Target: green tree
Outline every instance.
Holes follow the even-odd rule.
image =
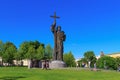
[[[50,44],[48,44],[45,48],[45,55],[47,58],[48,59],[52,59],[53,50]]]
[[[88,51],[84,53],[84,57],[87,61],[88,62],[92,63],[90,65],[92,68],[95,62],[96,62],[96,58],[94,52],[92,51]]]
[[[15,55],[16,65],[19,66],[23,66],[22,59],[23,59],[21,54],[18,50]],[[17,62],[21,61],[20,62],[20,63]]]
[[[118,67],[120,64],[120,57],[116,57],[115,60],[116,58],[116,63]]]
[[[88,63],[86,58],[82,58],[82,59],[78,61],[79,66],[82,67],[83,67],[82,63],[87,64]]]
[[[108,56],[104,56],[100,58],[97,60],[97,67],[99,68],[112,69],[117,69],[116,61],[115,58]]]
[[[45,50],[43,45],[42,46],[41,44],[37,50],[36,59],[39,60],[43,59],[44,57]]]
[[[35,46],[29,46],[28,53],[27,51],[26,58],[31,60],[34,59],[35,59],[35,55],[36,51],[34,47]]]
[[[2,57],[4,44],[0,39],[0,57]]]
[[[14,58],[15,60],[15,55],[17,51],[17,49],[15,45],[11,42],[6,42],[4,45],[4,51],[2,52],[4,52],[2,56],[3,60],[3,62],[8,63],[10,64],[8,65],[12,65],[13,63]]]
[[[29,46],[28,53],[27,51],[26,57],[29,61],[28,68],[31,68],[33,64],[32,61],[34,58],[35,60],[35,55],[36,51],[34,47],[35,46]]]
[[[88,59],[86,60],[88,61],[92,61],[93,57],[95,57],[95,55],[93,51],[88,51],[84,53],[84,58]]]
[[[3,54],[4,47],[4,43],[0,40],[0,58],[2,58]],[[3,61],[0,61],[0,66],[2,66],[3,65]]]
[[[20,46],[19,50],[19,54],[21,57],[22,58],[28,59],[29,61],[28,69],[29,68],[31,68],[33,64],[34,65],[36,65],[32,63],[33,61],[40,60],[43,58],[44,50],[44,44],[43,44],[38,41],[27,41],[23,42]],[[23,55],[24,55],[24,56],[23,57]]]
[[[86,58],[82,58],[80,61],[84,63],[87,63],[87,59]]]
[[[18,54],[17,55],[19,56],[17,60],[21,59],[20,60],[27,58],[26,57],[26,55],[28,51],[29,47],[30,46],[28,41],[24,41],[26,42],[23,42],[20,46],[18,50]]]
[[[19,48],[18,53],[20,54],[18,54],[21,58],[20,57],[21,61],[23,59],[30,58],[30,53],[27,51],[30,51],[29,47],[30,49],[31,47],[35,49],[36,52],[33,54],[35,55],[39,55],[37,53],[37,49],[38,49],[40,45],[44,46],[44,44],[42,44],[38,41],[26,41],[22,43]],[[36,57],[34,56],[34,60]],[[32,57],[32,54],[31,55]],[[29,56],[28,57],[28,55],[29,55]]]
[[[73,52],[68,52],[70,53],[67,53],[63,55],[63,59],[67,66],[68,67],[75,67],[76,66],[75,61],[75,59],[72,53]]]

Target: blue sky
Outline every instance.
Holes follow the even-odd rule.
[[[49,17],[51,16],[49,15],[53,15],[55,11],[57,15],[61,17],[61,18],[57,20],[57,25],[60,25],[65,32],[66,36],[66,40],[64,43],[64,52],[69,52],[70,50],[74,54],[75,58],[78,58],[83,56],[84,52],[93,50],[95,54],[98,55],[100,54],[100,51],[103,51],[105,54],[117,52],[120,52],[120,4],[119,6],[120,1],[118,0],[0,0],[0,39],[4,42],[9,41],[13,42],[16,46],[18,46],[24,41],[34,40],[38,40],[43,43],[48,44],[54,45],[53,40],[53,35],[51,31],[50,32],[50,27],[53,22],[53,19]]]

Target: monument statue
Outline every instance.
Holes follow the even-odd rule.
[[[50,17],[54,18],[54,22],[51,26],[51,30],[54,35],[54,47],[53,60],[56,60],[63,61],[63,41],[65,41],[66,37],[65,33],[63,32],[65,31],[61,31],[61,26],[57,26],[57,29],[56,26],[56,19],[61,17],[56,16],[56,13],[53,14],[55,15]]]

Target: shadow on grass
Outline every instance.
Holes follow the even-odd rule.
[[[25,78],[27,77],[19,76],[16,77],[12,76],[4,76],[6,77],[1,77],[0,80],[17,80],[21,78]]]

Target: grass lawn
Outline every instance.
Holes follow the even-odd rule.
[[[28,69],[25,67],[0,67],[0,80],[120,80],[120,72],[112,71],[92,71],[81,69],[64,69],[50,70],[34,69]]]

